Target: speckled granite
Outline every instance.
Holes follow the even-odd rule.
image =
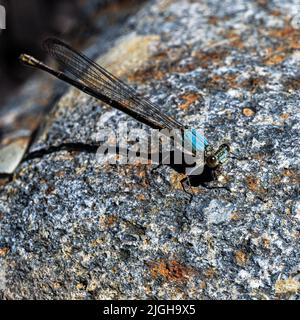
[[[126,35],[114,44],[119,49],[113,58],[102,57],[104,63],[121,76],[161,106],[163,110],[188,125],[203,129],[211,142],[216,145],[229,140],[234,154],[217,181],[202,187],[193,188],[194,195],[190,197],[180,186],[180,174],[166,166],[135,165],[117,166],[97,164],[92,145],[97,144],[97,130],[104,127],[141,126],[132,119],[73,89],[62,98],[48,119],[43,133],[32,147],[31,151],[43,150],[35,159],[24,161],[10,183],[1,187],[0,204],[0,255],[2,270],[0,274],[0,288],[2,298],[79,299],[161,299],[300,299],[300,266],[299,129],[300,33],[296,19],[300,11],[298,1],[166,1],[150,2],[126,24]],[[83,144],[75,151],[60,150],[60,144]],[[137,36],[139,48],[132,44]]]

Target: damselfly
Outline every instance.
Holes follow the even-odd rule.
[[[162,112],[160,107],[150,101],[143,98],[133,89],[99,65],[81,53],[78,52],[60,40],[54,38],[50,38],[44,41],[44,48],[55,58],[59,65],[65,71],[58,71],[29,55],[23,53],[20,57],[20,61],[26,65],[43,70],[68,83],[88,94],[102,101],[107,104],[124,112],[141,122],[155,129],[176,129],[180,130],[185,138],[189,140],[193,152],[204,152],[204,160],[206,165],[210,168],[214,170],[226,162],[229,154],[229,148],[228,144],[221,145],[214,153],[206,138],[200,133],[194,129],[186,129],[184,125],[178,121]]]

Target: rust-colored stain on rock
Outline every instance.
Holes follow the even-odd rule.
[[[234,48],[239,49],[239,50],[244,49],[245,45],[245,44],[241,36],[237,32],[233,30],[234,31],[226,32],[228,33],[224,34],[225,38],[229,39],[230,41],[230,46]]]
[[[240,266],[245,266],[248,260],[247,254],[243,251],[241,250],[239,250],[235,252],[235,259],[236,263]]]
[[[219,18],[215,16],[212,16],[208,17],[208,23],[212,25],[216,26],[219,20]]]
[[[247,79],[246,79],[241,83],[241,87],[248,90],[249,91],[254,93],[259,89],[263,87],[265,85],[267,81],[265,77],[251,77]]]
[[[288,177],[289,179],[289,183],[294,184],[300,184],[300,172],[299,170],[289,169],[284,169],[282,174],[284,177]]]
[[[283,82],[283,86],[289,91],[296,91],[300,90],[300,76],[294,76],[296,77],[291,77],[287,79]]]
[[[0,257],[5,257],[9,252],[10,251],[8,247],[2,247],[4,248],[0,248]]]
[[[222,66],[224,63],[225,58],[229,55],[229,51],[224,49],[219,49],[219,50],[199,51],[193,52],[191,57],[195,58],[195,63],[199,66],[200,66],[205,69],[213,65]]]
[[[283,120],[287,120],[289,118],[289,114],[288,113],[284,113],[280,115],[280,118]]]
[[[260,183],[259,179],[258,179],[253,176],[249,176],[247,177],[246,178],[246,183],[249,189],[254,192],[261,193],[266,193],[267,190],[262,187]]]
[[[255,115],[255,111],[251,108],[246,108],[248,107],[244,108],[242,112],[244,116],[249,117],[253,117]]]
[[[172,186],[175,190],[184,190],[183,185],[184,180],[188,177],[184,174],[175,172],[171,172],[173,173],[170,176],[170,182]],[[203,188],[194,187],[190,186],[189,187],[187,183],[186,190],[186,191],[190,192],[194,194],[197,194],[205,192]]]
[[[285,53],[287,52],[274,51],[276,52],[272,52],[264,59],[264,63],[269,66],[276,65],[282,63],[285,59],[287,54]],[[270,53],[270,50],[269,51]]]
[[[288,49],[288,48],[295,49],[300,49],[300,30],[293,28],[293,26],[288,22],[286,22],[286,24],[284,28],[280,28],[276,29],[276,28],[270,30],[269,32],[269,36],[283,42],[284,45],[285,43],[285,48]]]
[[[109,215],[111,216],[101,216],[99,220],[100,225],[101,225],[108,229],[113,227],[117,222],[118,221],[118,217],[114,215]]]
[[[292,50],[298,50],[300,47],[300,31],[296,29],[291,26],[290,22],[286,22],[285,27],[283,28],[272,28],[269,30],[267,30],[267,33],[270,38],[277,41],[277,46],[272,47],[267,49],[267,54],[264,59],[264,63],[270,66],[279,64],[283,62],[292,52]]]
[[[196,93],[189,93],[180,96],[180,99],[183,99],[185,101],[184,103],[179,105],[179,108],[183,110],[186,110],[195,102],[202,96]]]
[[[181,174],[174,172],[173,172],[170,177],[170,181],[174,189],[179,190],[183,190],[182,184],[182,180],[186,178],[186,176],[185,174]]]
[[[171,281],[182,282],[187,281],[190,276],[191,276],[193,272],[192,268],[184,266],[177,261],[175,260],[168,261],[164,260],[161,260],[157,262],[153,262],[149,264],[151,276],[154,278],[162,277],[163,278],[167,281]]]
[[[216,269],[212,267],[211,267],[207,269],[203,272],[203,274],[207,279],[211,279],[215,277],[216,277],[217,273]]]
[[[145,195],[141,194],[140,194],[136,196],[136,199],[140,201],[145,201],[146,199]]]

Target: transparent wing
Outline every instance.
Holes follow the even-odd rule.
[[[56,60],[66,73],[70,74],[75,80],[81,83],[83,87],[89,88],[93,92],[95,96],[105,96],[112,106],[116,103],[122,106],[122,110],[129,113],[131,115],[135,115],[137,119],[149,124],[154,128],[181,129],[185,128],[181,123],[161,112],[160,108],[151,102],[143,98],[134,90],[127,85],[122,81],[114,76],[102,67],[84,55],[76,51],[68,45],[58,39],[50,38],[44,42],[44,47]]]

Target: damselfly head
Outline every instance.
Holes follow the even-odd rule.
[[[228,159],[229,154],[230,150],[230,146],[227,144],[222,144],[218,149],[216,152],[207,156],[206,161],[207,166],[212,169],[215,169],[226,162]]]
[[[21,54],[19,58],[20,61],[24,64],[30,66],[35,67],[40,64],[39,60],[38,60],[31,56],[27,54]]]

